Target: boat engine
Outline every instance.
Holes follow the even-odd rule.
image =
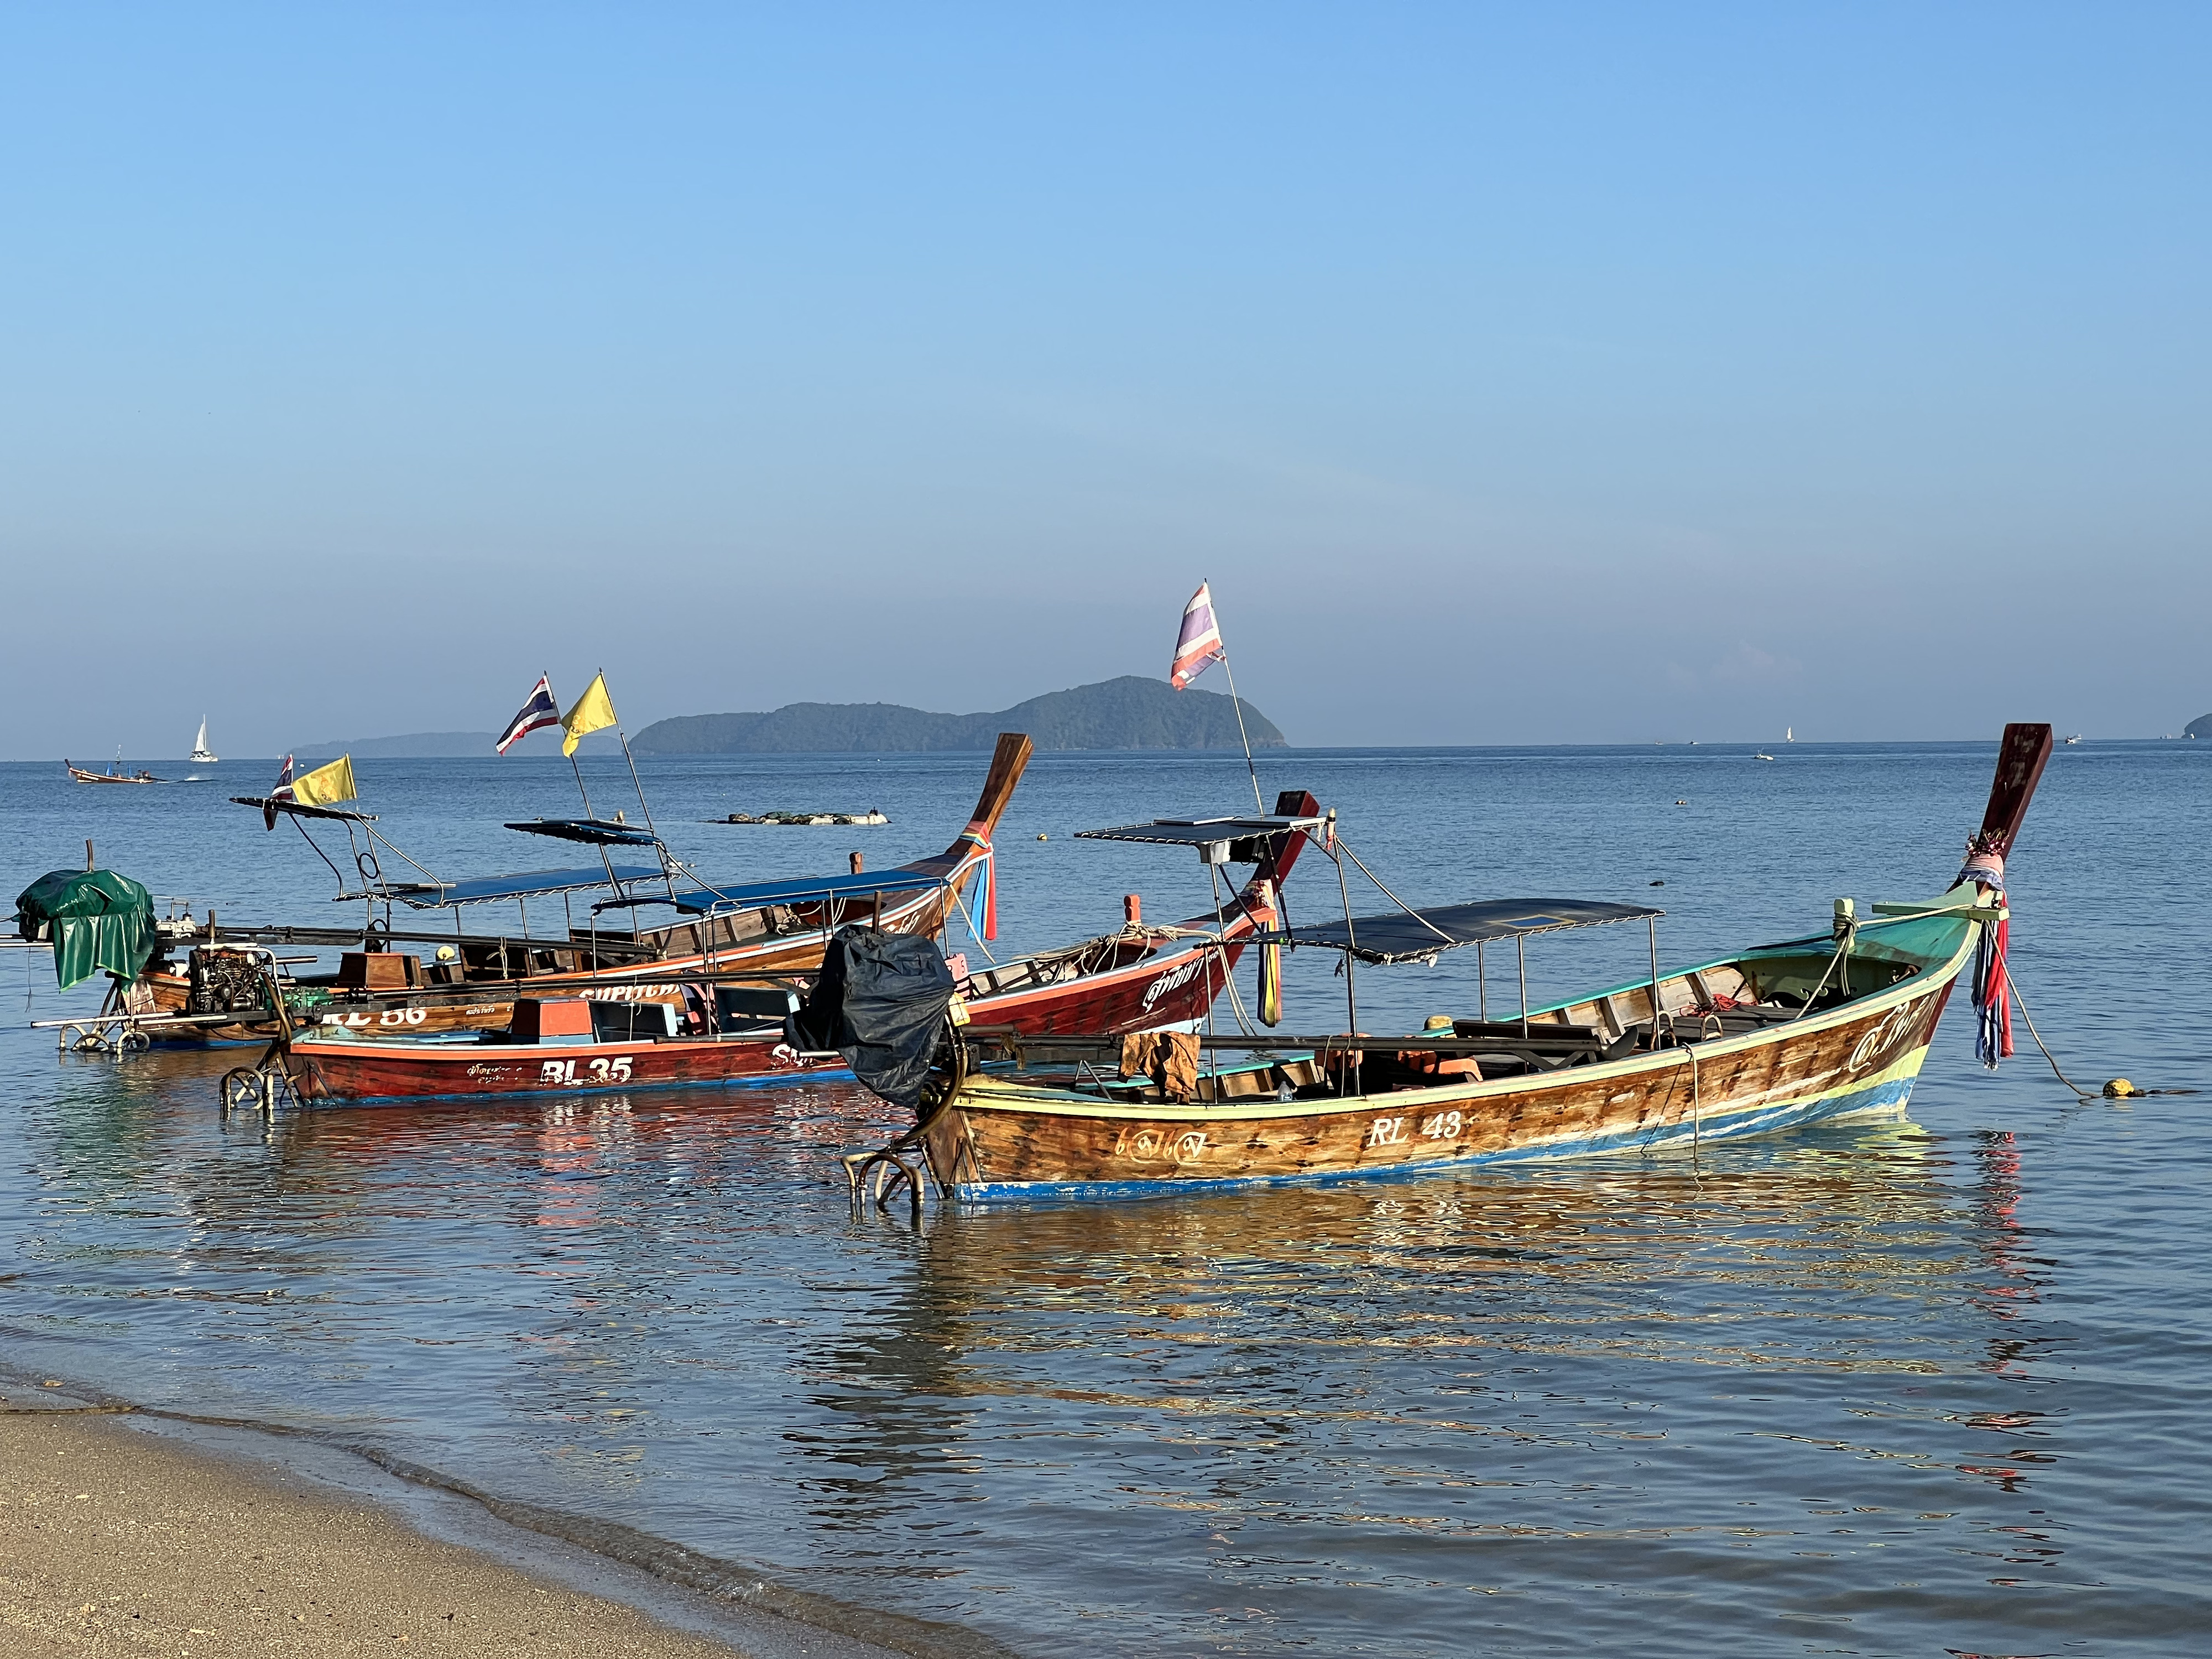
[[[217,947],[198,947],[190,951],[187,1012],[195,1014],[265,1012],[267,1005],[266,969],[257,953]]]

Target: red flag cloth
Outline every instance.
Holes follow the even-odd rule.
[[[984,938],[987,941],[997,939],[997,889],[994,852],[987,842],[982,878],[985,884],[983,904],[984,920]]]
[[[2014,1054],[2006,965],[2009,926],[2008,919],[1983,925],[1970,992],[1978,1017],[1976,1051],[1984,1066],[1994,1071],[2001,1059]],[[1980,890],[1995,894],[2001,904],[2004,902],[2005,862],[2002,854],[1978,837],[1969,844],[1969,856],[1954,886],[1973,881]]]

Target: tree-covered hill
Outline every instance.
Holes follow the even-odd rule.
[[[939,714],[894,704],[793,703],[768,713],[734,713],[678,717],[658,721],[635,735],[632,746],[640,753],[697,754],[930,751],[989,750],[1001,731],[1027,732],[1040,750],[1234,750],[1239,743],[1235,710],[1228,696],[1194,690],[1177,692],[1163,681],[1132,676],[1040,696],[1002,711],[967,714]],[[1247,731],[1255,749],[1284,747],[1286,740],[1275,726],[1247,702],[1243,704]]]

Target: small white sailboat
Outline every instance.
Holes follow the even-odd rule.
[[[1785,726],[1785,743],[1794,743],[1794,727]]]
[[[207,720],[204,715],[189,761],[194,764],[212,764],[219,762],[219,757],[208,748]]]

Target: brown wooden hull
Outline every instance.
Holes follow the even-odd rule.
[[[939,937],[961,896],[974,884],[993,856],[991,838],[1033,751],[1030,740],[1020,734],[1001,734],[971,820],[945,853],[900,866],[896,873],[935,876],[944,884],[926,890],[879,894],[866,904],[852,899],[726,913],[605,938],[631,949],[648,947],[652,955],[615,965],[592,962],[591,936],[499,942],[501,967],[514,957],[580,959],[592,965],[574,968],[551,967],[391,992],[342,991],[325,1000],[290,999],[296,1028],[342,1027],[358,1038],[410,1037],[507,1029],[516,999],[576,996],[594,1000],[682,1003],[681,981],[756,976],[765,979],[816,973],[836,928],[860,921],[890,931]],[[161,1014],[189,1012],[190,981],[170,967],[148,972],[131,992]],[[243,1020],[240,1024],[162,1033],[163,1042],[195,1043],[266,1041],[276,1033],[273,1022]],[[464,941],[464,949],[490,949],[483,941]]]
[[[1163,1191],[1410,1174],[1470,1164],[1637,1152],[1778,1131],[1826,1120],[1900,1115],[1957,975],[1969,961],[1977,925],[1960,921],[1948,957],[1898,984],[1842,1007],[1734,1038],[1701,1042],[1553,1073],[1332,1098],[1226,1102],[1221,1104],[1106,1103],[1095,1095],[1042,1088],[990,1076],[969,1076],[920,1133],[930,1172],[943,1194],[976,1201],[1130,1195]]]

